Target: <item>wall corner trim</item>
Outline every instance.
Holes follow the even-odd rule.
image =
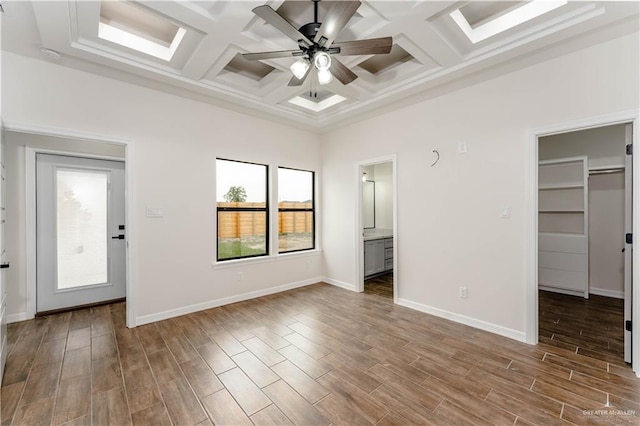
[[[466,325],[482,330],[506,337],[520,342],[527,343],[526,340],[525,332],[511,329],[498,325],[459,314],[422,304],[405,299],[399,298],[397,304],[409,308],[432,315]]]
[[[322,277],[322,281],[328,284],[348,290],[353,291],[357,291],[356,286],[355,284],[351,284],[337,280],[330,278],[326,277]]]
[[[167,319],[229,304],[248,300],[260,297],[314,284],[322,282],[322,278],[318,277],[281,285],[265,289],[241,294],[219,299],[212,300],[169,310],[152,314],[137,317],[135,326],[139,326]]]
[[[22,313],[10,314],[6,315],[6,320],[8,324],[10,323],[14,323],[29,320],[34,318],[34,316],[30,316],[25,312],[20,312]]]

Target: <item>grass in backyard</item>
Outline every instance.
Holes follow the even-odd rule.
[[[249,242],[237,239],[218,240],[218,259],[220,260],[255,255],[266,254],[266,252],[263,239],[262,244],[253,241]]]

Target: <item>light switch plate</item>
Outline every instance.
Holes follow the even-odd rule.
[[[161,207],[155,207],[147,206],[146,209],[146,217],[149,218],[162,218],[164,215],[163,208]]]
[[[500,217],[504,219],[510,218],[511,216],[511,211],[510,207],[503,207],[500,212]]]
[[[460,153],[464,153],[468,152],[467,146],[466,142],[459,142],[458,145],[458,152]]]

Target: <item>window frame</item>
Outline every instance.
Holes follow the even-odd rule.
[[[277,212],[279,217],[280,212],[310,212],[312,216],[311,224],[312,222],[312,244],[310,248],[296,249],[294,250],[280,251],[278,242],[277,253],[279,255],[285,255],[293,253],[298,253],[306,251],[311,251],[316,249],[316,231],[317,227],[316,220],[316,175],[315,171],[282,166],[278,166],[277,169],[283,169],[304,172],[311,173],[311,181],[312,207],[310,208],[299,209],[293,208],[279,208],[279,201],[277,202],[278,206]],[[278,174],[278,197],[279,195],[281,182]],[[278,241],[280,240],[280,233],[278,229],[275,230]]]
[[[269,185],[270,181],[269,176],[270,165],[253,162],[216,157],[216,163],[218,160],[246,164],[261,166],[265,168],[265,207],[219,207],[216,193],[216,262],[223,262],[243,259],[258,258],[265,258],[271,256],[270,237],[270,208]],[[221,259],[219,256],[220,252],[219,247],[219,216],[220,212],[265,212],[265,248],[266,252],[262,254],[253,254],[249,255],[225,258]],[[216,167],[216,182],[218,178],[218,171]]]

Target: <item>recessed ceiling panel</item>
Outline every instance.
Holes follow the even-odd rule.
[[[288,103],[304,108],[304,109],[318,113],[345,101],[347,99],[341,95],[329,93],[330,94],[323,93],[322,100],[317,100],[320,98],[315,98],[313,95],[310,97],[304,94],[295,97],[289,100]]]
[[[394,44],[389,54],[380,55],[376,55],[360,63],[358,66],[364,69],[370,73],[376,75],[392,67],[415,59],[414,57],[397,44]]]
[[[290,0],[286,0],[276,11],[294,26],[294,27],[299,28],[305,24],[314,22],[314,2],[310,1]],[[337,2],[328,0],[318,1],[318,22],[322,23],[329,9]],[[356,11],[350,22],[362,18]]]
[[[252,79],[258,81],[266,76],[276,68],[274,68],[260,61],[248,61],[239,53],[224,67],[223,71],[232,72]]]
[[[333,95],[335,94],[330,91],[325,89],[321,89],[319,90],[312,90],[306,91],[299,95],[299,97],[306,99],[310,101],[318,103],[323,101]]]
[[[566,5],[569,0],[534,0],[511,6],[513,7],[496,13],[485,18],[473,25],[465,17],[461,9],[454,10],[450,15],[455,22],[472,43],[475,44],[498,35]],[[479,6],[471,16],[475,19],[483,17],[487,13],[479,13],[483,10]]]
[[[160,17],[124,1],[102,1],[100,7],[100,21],[162,45],[168,48],[175,37],[180,27]]]
[[[495,18],[508,11],[525,3],[524,1],[471,1],[459,9],[471,27],[473,28],[487,21]]]
[[[100,5],[100,20],[98,30],[98,37],[103,39],[167,61],[170,61],[185,34],[186,30],[163,18],[129,2],[121,1],[102,1]]]

